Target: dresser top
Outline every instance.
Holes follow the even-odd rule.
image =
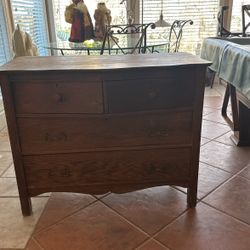
[[[75,70],[79,71],[84,70],[90,71],[97,70],[126,69],[139,68],[153,68],[171,66],[194,65],[210,65],[210,62],[188,53],[157,53],[153,54],[125,55],[113,55],[91,56],[57,56],[35,57],[21,57],[14,59],[8,63],[0,67],[0,72],[25,71],[58,71]]]

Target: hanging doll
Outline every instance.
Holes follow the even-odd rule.
[[[107,8],[104,2],[100,2],[99,4],[98,2],[97,8],[95,11],[94,15],[95,23],[95,36],[97,40],[103,40],[105,35],[106,29],[106,25],[110,25],[112,19],[111,15],[111,11]]]
[[[72,24],[71,27],[71,32],[69,40],[71,42],[82,42],[86,40],[92,39],[94,38],[94,34],[92,21],[86,5],[84,4],[83,0],[72,0],[72,4],[66,7],[65,14],[65,21]]]

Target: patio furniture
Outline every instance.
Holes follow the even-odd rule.
[[[189,19],[190,20],[176,20],[172,23],[169,34],[168,41],[168,52],[178,52],[180,47],[182,37],[183,33],[184,26],[188,24],[193,25],[193,21]]]
[[[139,24],[117,25],[110,25],[106,26],[106,33],[103,42],[102,46],[101,55],[106,51],[110,54],[115,48],[116,53],[129,54],[139,54],[147,52],[147,28],[155,29],[155,23],[149,23],[147,24]]]
[[[243,37],[245,37],[250,36],[250,20],[249,22],[250,18],[250,4],[248,5],[243,5],[242,8],[242,21]],[[248,21],[247,23],[247,19],[248,17]]]

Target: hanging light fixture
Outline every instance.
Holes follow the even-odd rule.
[[[171,25],[170,23],[166,22],[163,18],[163,0],[161,0],[161,12],[159,20],[155,22],[155,26],[158,27],[170,27]]]

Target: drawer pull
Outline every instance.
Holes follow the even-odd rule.
[[[154,129],[156,130],[149,130],[148,132],[148,136],[151,137],[155,137],[157,136],[164,137],[168,136],[168,130],[164,129],[158,130]]]
[[[57,92],[54,96],[54,100],[59,103],[65,102],[64,101],[65,99],[62,94],[58,93]]]
[[[54,134],[50,133],[46,133],[45,137],[45,141],[50,142],[60,142],[67,141],[67,136],[66,134],[62,132],[63,133],[56,133]]]
[[[71,177],[72,175],[72,170],[71,170],[67,167],[62,168],[64,169],[58,169],[60,170],[54,169],[49,169],[48,176],[51,177]]]

